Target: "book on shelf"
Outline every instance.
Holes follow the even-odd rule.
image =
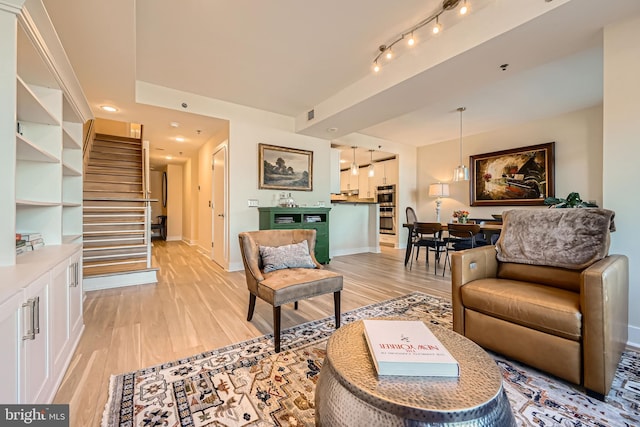
[[[21,239],[20,240],[16,240],[16,248],[18,248],[26,246],[26,241]]]
[[[16,240],[22,240],[29,241],[38,239],[42,239],[43,235],[39,232],[18,232],[20,233],[16,233]]]
[[[416,376],[459,377],[459,364],[451,354],[422,321],[381,320],[369,319],[363,321],[365,339],[368,345],[372,359],[378,375],[383,376],[393,375]]]

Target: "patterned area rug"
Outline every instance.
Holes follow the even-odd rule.
[[[326,318],[282,331],[282,353],[274,354],[271,334],[180,360],[117,376],[112,376],[109,395],[102,422],[103,426],[288,426],[314,426],[314,390],[324,358],[327,339],[334,330],[333,318]],[[607,426],[640,426],[640,353],[625,352],[610,392],[605,403],[587,397],[582,389],[510,360],[494,356],[503,374],[505,388],[519,426],[603,427]],[[343,314],[343,324],[370,317],[395,316],[424,320],[451,328],[451,306],[449,301],[419,293],[411,294],[368,306]]]

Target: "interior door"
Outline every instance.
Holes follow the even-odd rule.
[[[224,268],[228,267],[227,242],[227,238],[226,191],[227,147],[223,146],[214,152],[212,162],[212,232],[212,260]]]

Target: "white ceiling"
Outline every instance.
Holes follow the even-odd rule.
[[[439,8],[441,0],[325,0],[320,2],[237,0],[196,1],[144,0],[43,0],[74,68],[96,117],[143,123],[157,163],[168,153],[181,159],[228,124],[223,120],[135,103],[136,80],[295,117],[301,133],[332,139],[355,131],[396,142],[420,146],[459,137],[459,116],[455,108],[465,105],[464,133],[468,135],[592,106],[602,103],[602,26],[640,13],[639,0],[469,0],[473,13],[460,19],[454,10],[442,15],[443,33],[432,37],[427,27],[415,32],[420,42],[410,51],[397,45],[397,63],[388,63],[377,76],[370,69],[379,45],[386,43]],[[298,119],[312,108],[326,113],[309,125]],[[120,112],[108,115],[97,108],[105,103],[118,106]],[[186,143],[175,142],[176,135],[187,138]],[[477,40],[481,35],[490,34],[495,26],[496,34]],[[169,122],[180,122],[180,128],[169,127]],[[339,128],[336,133],[326,133],[329,127]],[[505,72],[498,66],[509,63]],[[475,47],[454,50],[462,45]],[[363,88],[372,88],[363,96]]]

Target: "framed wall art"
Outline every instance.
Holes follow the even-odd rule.
[[[265,144],[259,144],[259,189],[293,190],[302,191],[312,191],[313,165],[313,151],[283,147]]]
[[[554,142],[470,156],[470,202],[471,206],[507,206],[530,205],[544,205],[544,198],[555,196],[554,183]]]

